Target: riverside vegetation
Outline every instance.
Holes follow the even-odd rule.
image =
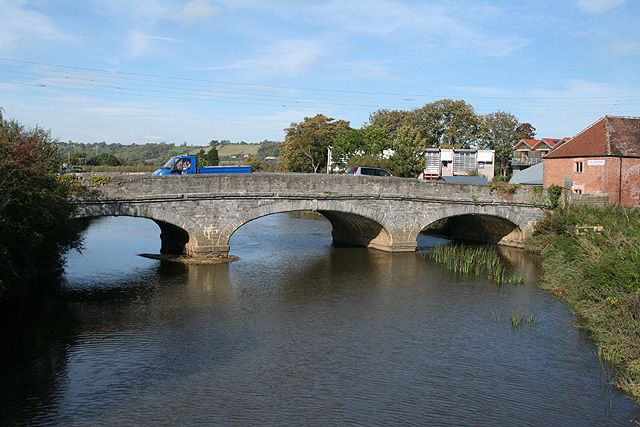
[[[535,235],[529,239],[530,249],[543,257],[543,274],[541,287],[566,300],[580,319],[580,326],[590,332],[597,346],[598,356],[617,370],[618,387],[631,395],[640,403],[640,210],[617,207],[600,208],[581,206],[571,206],[554,210],[538,225]],[[466,275],[486,276],[500,286],[505,283],[520,283],[523,279],[518,276],[507,276],[503,263],[496,251],[489,247],[469,247],[454,245],[436,247],[430,254],[431,258],[454,272]],[[516,328],[525,323],[536,323],[536,317],[521,310],[512,311],[511,323]],[[590,226],[601,226],[603,231],[588,231]]]
[[[446,268],[452,271],[466,275],[472,274],[476,276],[484,275],[489,279],[496,283],[499,287],[507,283],[518,284],[523,283],[524,279],[521,275],[510,275],[508,274],[504,263],[494,248],[487,246],[480,246],[476,247],[457,245],[452,245],[446,246],[437,246],[434,250],[430,252],[430,257],[437,263],[444,264]]]
[[[51,273],[62,265],[61,252],[68,248],[79,246],[79,232],[82,226],[81,221],[70,221],[73,209],[70,199],[80,188],[76,180],[55,175],[63,159],[49,132],[39,128],[27,129],[15,120],[5,120],[0,109],[0,186],[0,300],[25,298],[29,284],[33,284],[43,274]]]
[[[618,386],[640,402],[640,210],[617,207],[602,208],[571,206],[566,208],[552,211],[538,227],[537,231],[530,241],[531,247],[543,257],[543,274],[542,287],[567,301],[581,320],[579,324],[591,333],[596,343],[598,355],[618,371]],[[576,227],[603,226],[602,231],[589,231],[578,233]]]

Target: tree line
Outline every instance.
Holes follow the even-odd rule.
[[[218,155],[218,151],[227,145],[250,145],[245,142],[234,143],[228,140],[211,140],[207,147],[183,144],[179,145],[164,142],[126,145],[119,143],[98,142],[94,143],[62,142],[56,141],[64,162],[71,165],[108,166],[135,165],[151,165],[156,166],[164,164],[171,156],[185,154],[198,154],[203,160],[203,165],[215,165],[226,159]],[[256,156],[258,160],[263,160],[269,157],[278,157],[280,142],[264,140],[259,145]]]
[[[286,171],[317,173],[327,166],[329,146],[332,153],[331,162],[343,165],[364,164],[388,168],[395,176],[416,177],[425,167],[425,155],[428,148],[454,148],[458,149],[475,148],[496,150],[496,171],[504,177],[510,176],[513,147],[521,138],[533,138],[536,129],[529,123],[522,123],[513,114],[501,111],[482,115],[476,114],[472,106],[462,100],[443,99],[426,104],[422,107],[407,111],[381,109],[371,114],[367,123],[357,129],[352,128],[348,121],[330,118],[321,114],[306,118],[301,122],[292,124],[285,131],[286,135],[280,151],[280,169]]]

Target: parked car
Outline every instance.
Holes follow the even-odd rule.
[[[361,175],[374,176],[389,177],[393,175],[387,170],[381,168],[361,166],[353,166],[348,168],[345,172],[345,174],[352,175]]]

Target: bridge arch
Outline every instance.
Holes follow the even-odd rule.
[[[231,236],[243,225],[254,220],[271,214],[306,211],[316,212],[322,215],[331,223],[333,242],[338,243],[370,247],[384,250],[393,245],[394,237],[384,224],[385,216],[380,212],[346,203],[329,203],[325,201],[311,200],[292,200],[266,204],[241,213],[223,226],[220,231],[214,244],[219,247],[228,246]]]
[[[76,210],[75,218],[93,218],[109,216],[125,216],[149,219],[155,222],[160,228],[161,253],[166,254],[181,255],[190,252],[190,245],[192,245],[194,240],[192,237],[198,228],[197,224],[188,218],[184,218],[177,214],[172,210],[160,207],[143,204],[98,204],[92,205],[84,206]]]
[[[467,205],[463,206],[449,206],[439,210],[435,213],[426,217],[421,225],[419,232],[428,232],[458,240],[463,240],[487,243],[498,243],[513,246],[521,246],[523,241],[532,231],[534,218],[528,218],[508,206],[486,206]]]

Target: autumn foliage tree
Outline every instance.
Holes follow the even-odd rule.
[[[73,180],[55,175],[63,160],[49,132],[39,128],[27,129],[16,121],[3,119],[0,111],[0,202],[0,297],[8,291],[16,293],[24,289],[24,285],[43,272],[49,272],[61,265],[61,251],[78,244],[79,223],[71,220],[73,208],[69,198],[79,187]]]

